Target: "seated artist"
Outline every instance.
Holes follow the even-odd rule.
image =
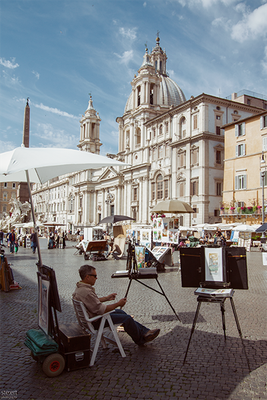
[[[111,255],[112,255],[114,259],[118,260],[122,254],[122,252],[120,248],[117,244],[113,244],[113,249],[108,253],[107,258]]]
[[[76,284],[76,288],[73,294],[73,299],[83,302],[87,310],[89,317],[91,318],[97,315],[101,315],[107,312],[115,310],[114,312],[110,314],[114,324],[120,324],[136,344],[140,346],[155,339],[161,331],[158,329],[150,330],[133,319],[133,318],[118,307],[123,307],[128,299],[124,298],[112,304],[106,305],[102,303],[116,299],[116,293],[113,293],[107,296],[99,298],[96,296],[94,285],[96,281],[97,277],[96,269],[92,266],[88,265],[82,265],[79,270],[81,281]],[[96,329],[99,327],[99,320],[93,323]]]

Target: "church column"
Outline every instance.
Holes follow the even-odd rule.
[[[89,215],[88,221],[91,226],[95,220],[95,215],[94,217],[96,207],[96,203],[94,203],[94,196],[95,192],[92,188],[87,195],[89,198],[88,211],[88,217]]]
[[[119,125],[119,152],[123,151],[124,150],[125,150],[124,138],[123,134],[124,136],[123,127],[123,119],[121,118],[117,118],[116,122],[117,121]]]
[[[147,82],[146,87],[146,103],[149,104],[150,104],[150,82]]]
[[[88,191],[84,191],[83,194],[83,208],[82,206],[83,223],[85,225],[87,225],[89,221],[90,206],[90,202],[89,195]]]
[[[142,179],[142,195],[140,198],[140,210],[142,207],[142,217],[141,221],[145,221],[145,223],[148,223],[149,218],[148,213],[148,199],[149,191],[148,182],[148,178],[149,177],[145,176]]]
[[[141,120],[141,148],[144,148],[145,147],[145,143],[146,139],[145,136],[144,121],[144,117],[142,117]],[[142,159],[143,161],[143,156]]]
[[[115,196],[114,207],[115,205],[114,210],[114,214],[121,214],[120,210],[120,206],[118,192],[118,188],[119,188],[117,184],[115,187]]]
[[[134,124],[133,119],[130,124],[130,149],[132,152],[135,147],[135,139]]]
[[[107,216],[105,208],[105,190],[103,187],[102,192],[102,213],[101,217],[102,219],[106,216]]]
[[[94,205],[94,209],[93,224],[96,225],[97,225],[98,221],[98,205],[97,196],[97,192],[95,189],[93,196]]]
[[[126,206],[126,215],[130,216],[132,215],[131,208],[131,181],[129,180],[128,179],[125,183],[124,189],[125,191],[125,202],[124,202]]]
[[[92,124],[90,121],[88,124],[88,137],[91,141],[92,135]]]
[[[173,198],[177,198],[177,159],[178,157],[177,152],[177,148],[172,148],[171,146],[171,175],[170,179],[171,179],[170,185],[171,183],[172,192],[170,193],[170,197]]]

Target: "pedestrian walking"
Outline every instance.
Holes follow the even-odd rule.
[[[37,245],[37,236],[36,232],[33,232],[30,237],[31,245],[32,250],[33,254],[35,253]]]
[[[8,239],[10,246],[10,253],[14,253],[14,249],[16,238],[15,232],[13,228],[10,234],[9,233]]]
[[[1,229],[0,231],[0,244],[3,244],[4,237],[4,233]]]

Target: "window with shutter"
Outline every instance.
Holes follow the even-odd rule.
[[[245,144],[243,143],[236,146],[236,155],[237,157],[244,156],[246,154],[245,151]]]
[[[263,129],[267,127],[267,115],[263,116],[261,116],[260,121],[260,129]]]
[[[192,180],[190,184],[190,188],[191,196],[198,195],[198,179],[193,179],[195,180]]]
[[[163,177],[160,173],[160,175],[158,175],[157,180],[157,199],[162,199],[163,197]]]
[[[235,125],[235,136],[237,137],[246,135],[245,134],[245,122],[238,124]]]
[[[235,189],[237,190],[246,189],[247,183],[247,176],[245,175],[239,175],[235,176]]]

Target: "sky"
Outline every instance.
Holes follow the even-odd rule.
[[[131,92],[131,82],[143,62],[146,44],[150,52],[156,45],[157,32],[159,32],[160,44],[167,54],[167,73],[182,89],[187,99],[202,93],[223,97],[244,89],[263,95],[267,98],[267,0],[141,0],[0,0],[0,153],[11,150],[22,143],[24,112],[27,97],[30,105],[30,147],[61,147],[77,149],[80,138],[80,120],[88,106],[90,92],[95,110],[99,113],[101,120],[100,128],[101,154],[118,152],[118,125],[115,119],[123,115],[126,102]]]

